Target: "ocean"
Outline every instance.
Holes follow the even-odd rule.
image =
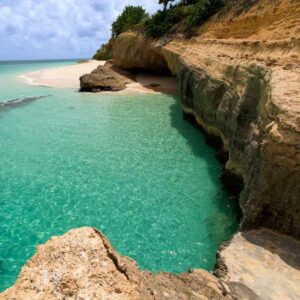
[[[179,97],[160,94],[140,94],[136,95],[116,94],[84,94],[72,89],[59,89],[28,85],[18,76],[31,71],[77,63],[71,61],[0,62],[0,291],[14,284],[23,264],[34,254],[37,245],[46,242],[52,235],[60,235],[73,228],[84,226],[94,226],[106,235],[118,252],[135,259],[141,268],[154,271],[184,272],[191,268],[202,268],[212,272],[216,260],[215,255],[220,243],[228,239],[238,229],[237,204],[218,181],[223,167],[215,158],[215,150],[206,145],[203,135],[191,125],[183,120]]]

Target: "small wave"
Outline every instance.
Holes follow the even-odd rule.
[[[2,102],[0,102],[0,108],[8,107],[12,107],[17,106],[31,102],[37,100],[49,97],[52,95],[45,95],[43,96],[34,96],[30,97],[18,98]]]

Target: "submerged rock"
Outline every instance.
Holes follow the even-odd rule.
[[[133,260],[117,253],[103,234],[92,228],[86,227],[72,230],[60,237],[53,237],[43,245],[38,246],[36,254],[29,260],[23,268],[15,285],[0,294],[0,299],[31,300],[78,299],[76,300],[97,299],[125,300],[130,299],[157,299],[187,300],[200,299],[206,300],[219,299],[233,299],[221,281],[209,273],[203,270],[195,270],[179,275],[173,275],[169,273],[163,273],[153,274],[147,271],[141,271]]]
[[[18,98],[6,101],[0,102],[0,109],[2,108],[11,107],[15,107],[32,102],[36,100],[42,99],[45,98],[52,96],[50,95],[47,95],[43,96],[36,96],[30,97]]]
[[[80,92],[91,92],[112,91],[119,91],[125,89],[127,84],[131,82],[129,79],[113,70],[110,66],[106,65],[102,66],[99,66],[89,74],[86,74],[80,77]]]

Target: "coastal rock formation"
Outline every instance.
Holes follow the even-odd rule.
[[[121,256],[117,253],[103,234],[92,228],[87,227],[73,230],[60,237],[53,237],[43,245],[38,246],[36,253],[24,266],[15,285],[0,294],[0,299],[31,300],[78,299],[76,300],[97,299],[125,300],[154,299],[190,300],[197,299],[206,300],[233,299],[227,289],[225,284],[204,270],[194,270],[188,273],[177,275],[166,273],[153,274],[149,272],[139,270],[135,262],[130,258]]]
[[[122,68],[130,68],[143,67],[147,69],[152,65],[154,57],[165,66],[178,78],[183,110],[185,118],[202,128],[219,147],[223,157],[228,157],[222,179],[236,191],[240,192],[240,205],[243,212],[242,229],[248,229],[265,226],[300,238],[300,111],[300,93],[299,89],[300,71],[299,49],[300,45],[299,33],[291,24],[297,24],[297,16],[300,12],[300,1],[288,0],[274,1],[260,0],[214,17],[200,28],[196,36],[188,40],[178,34],[155,41],[145,38],[142,33],[128,32],[121,35],[115,40],[113,52],[115,65]],[[242,27],[245,21],[250,27]]]
[[[114,41],[113,50],[114,65],[121,68],[126,69],[143,69],[152,71],[160,74],[169,73],[169,68],[165,59],[153,48],[152,41],[148,39],[142,34],[137,34],[133,32],[127,32],[118,36],[117,40]]]
[[[113,70],[110,65],[106,65],[102,66],[99,66],[89,74],[86,74],[80,77],[80,91],[85,92],[91,92],[112,91],[119,91],[125,89],[127,84],[131,82],[128,78]]]
[[[293,239],[293,238],[277,234],[267,229],[260,229],[236,234],[229,244],[222,246],[218,254],[218,267],[215,273],[227,283],[229,287],[237,292],[246,286],[260,299],[268,300],[279,299],[284,299],[295,300],[300,299],[300,242]]]

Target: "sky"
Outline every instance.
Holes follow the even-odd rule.
[[[149,14],[153,13],[160,7],[157,0],[0,0],[0,60],[20,60],[43,59],[90,58],[96,51],[102,43],[106,42],[110,36],[110,32],[111,24],[121,12],[126,5],[140,5],[144,7]]]

